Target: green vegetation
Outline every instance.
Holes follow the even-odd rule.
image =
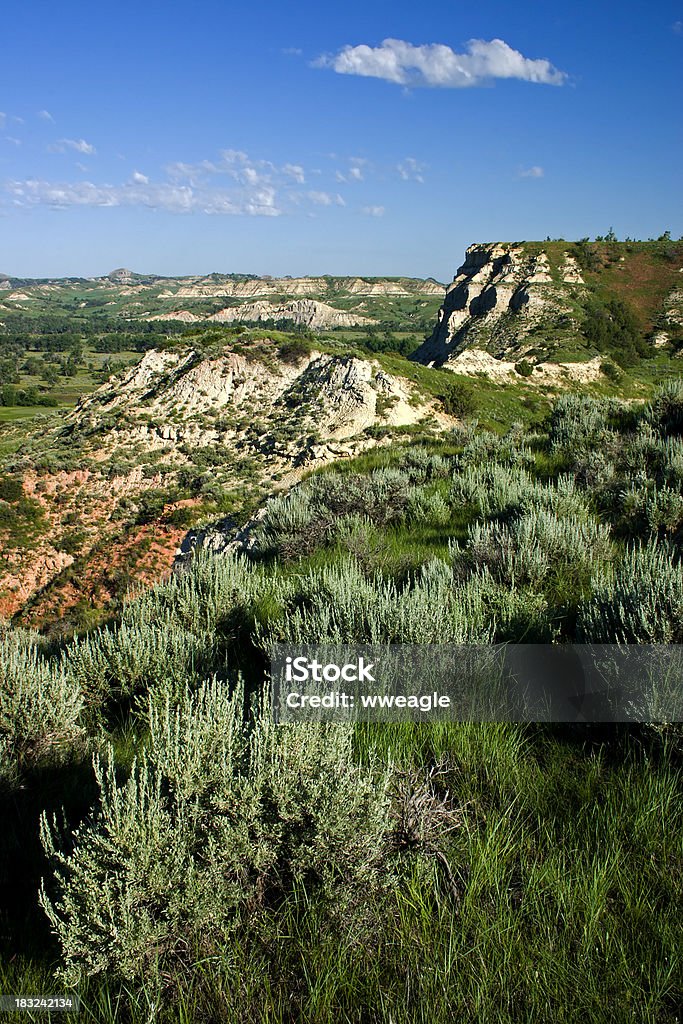
[[[681,728],[513,725],[273,726],[263,677],[273,640],[406,642],[501,641],[679,642],[683,603],[683,385],[673,381],[640,408],[584,396],[563,396],[533,431],[520,426],[500,435],[471,425],[431,442],[392,444],[318,473],[269,503],[244,554],[195,555],[184,572],[126,601],[119,619],[75,638],[50,639],[10,627],[0,633],[0,782],[4,824],[0,853],[14,883],[4,896],[0,932],[13,954],[0,973],[3,990],[76,988],[91,1019],[283,1022],[422,1022],[559,1020],[675,1022],[682,995],[678,909],[683,893]],[[2,503],[23,501],[14,475],[0,477]]]

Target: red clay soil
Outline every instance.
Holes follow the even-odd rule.
[[[143,525],[130,525],[130,509],[117,513],[121,498],[132,497],[158,482],[133,473],[127,478],[106,479],[87,470],[50,474],[27,473],[23,480],[24,495],[40,505],[44,518],[38,536],[13,541],[11,530],[0,531],[0,618],[13,618],[23,624],[41,627],[60,619],[77,609],[86,610],[103,608],[122,596],[129,586],[147,586],[167,576],[187,527],[170,525],[166,520],[170,512],[179,507],[199,504],[199,499],[189,499],[167,505],[156,521]],[[76,534],[76,540],[67,553],[61,546],[68,534]]]

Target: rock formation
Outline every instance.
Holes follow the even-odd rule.
[[[553,267],[546,252],[529,250],[525,245],[497,244],[474,244],[466,250],[466,258],[448,289],[433,333],[413,355],[417,361],[439,365],[450,363],[466,348],[475,346],[499,357],[511,352],[518,356],[532,329],[550,323],[577,327],[575,320],[577,309],[575,301],[585,284],[575,259],[566,251]]]

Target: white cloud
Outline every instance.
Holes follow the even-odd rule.
[[[354,166],[349,169],[348,174],[349,179],[357,181],[363,181],[363,173],[360,167]]]
[[[418,161],[412,157],[408,157],[398,163],[396,168],[403,181],[414,181],[418,183],[424,183],[424,178],[423,173],[427,165]]]
[[[519,177],[524,178],[534,178],[536,179],[544,177],[544,170],[542,166],[535,165],[519,171]]]
[[[42,119],[50,122],[55,123],[54,119],[50,112],[44,109],[39,111],[37,116]]]
[[[4,112],[0,112],[0,129],[4,128],[7,117],[7,116]]]
[[[189,186],[170,183],[154,184],[130,182],[122,185],[96,184],[90,182],[52,183],[35,179],[23,181],[11,181],[5,186],[16,206],[31,207],[46,205],[58,209],[73,207],[142,207],[174,213],[243,214],[254,216],[278,216],[281,212],[277,205],[275,189],[261,188],[246,193],[217,189],[195,189]]]
[[[561,85],[567,80],[567,74],[555,68],[547,59],[528,59],[499,38],[488,41],[475,39],[468,42],[465,53],[457,53],[447,45],[441,44],[414,45],[408,42],[389,38],[374,48],[364,44],[344,47],[335,55],[322,56],[313,62],[313,66],[332,69],[338,73],[378,78],[400,85],[452,88],[472,87],[497,79],[517,79],[541,84]]]
[[[374,205],[372,206],[366,206],[362,208],[361,212],[365,215],[373,217],[382,217],[385,212],[385,206]]]
[[[177,181],[186,181],[193,187],[205,182],[212,176],[226,176],[244,185],[252,186],[269,184],[277,168],[268,160],[251,160],[245,152],[231,149],[221,151],[218,160],[204,160],[194,164],[179,162],[172,163],[166,169],[170,177]]]
[[[337,170],[335,173],[335,180],[338,182],[342,183],[346,183],[347,179],[344,174]]]
[[[677,20],[679,21],[674,22],[672,26],[672,31],[676,34],[683,34],[683,21]]]
[[[75,139],[61,139],[47,147],[49,151],[55,153],[64,153],[70,150],[77,152],[83,155],[93,155],[96,151],[94,146],[83,139],[73,140]]]
[[[282,169],[283,173],[291,178],[299,184],[305,184],[305,175],[303,167],[299,165],[289,164],[285,164]]]
[[[51,181],[33,178],[5,183],[4,190],[15,205],[25,207],[49,206],[58,210],[73,207],[142,207],[174,213],[226,214],[273,217],[305,205],[331,209],[346,206],[343,196],[334,191],[306,191],[300,188],[309,175],[301,164],[293,163],[275,164],[269,160],[253,158],[241,150],[223,150],[213,159],[189,163],[178,161],[167,166],[164,180],[151,182],[147,175],[136,169],[121,183],[95,182],[91,180]],[[349,162],[356,166],[362,162],[360,158],[352,158]],[[84,164],[78,164],[79,169],[88,175]],[[59,140],[59,145],[63,145],[69,140]]]
[[[346,205],[344,200],[338,193],[334,194],[322,191],[309,191],[307,195],[309,199],[313,204],[323,206],[331,206],[333,205],[342,206]]]
[[[5,141],[17,147],[22,145],[22,141],[16,137],[10,136],[5,136]]]
[[[303,50],[297,47],[287,47],[283,48],[281,52],[285,55],[290,56],[302,56]]]

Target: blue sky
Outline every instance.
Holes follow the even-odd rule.
[[[599,2],[433,2],[428,4],[347,0],[343,5],[207,2],[98,5],[67,1],[17,5],[4,23],[0,97],[0,271],[18,276],[97,275],[119,266],[164,274],[235,272],[282,274],[405,274],[449,280],[471,241],[592,236],[613,227],[619,236],[683,235],[681,192],[682,139],[680,105],[683,70],[683,3]]]

